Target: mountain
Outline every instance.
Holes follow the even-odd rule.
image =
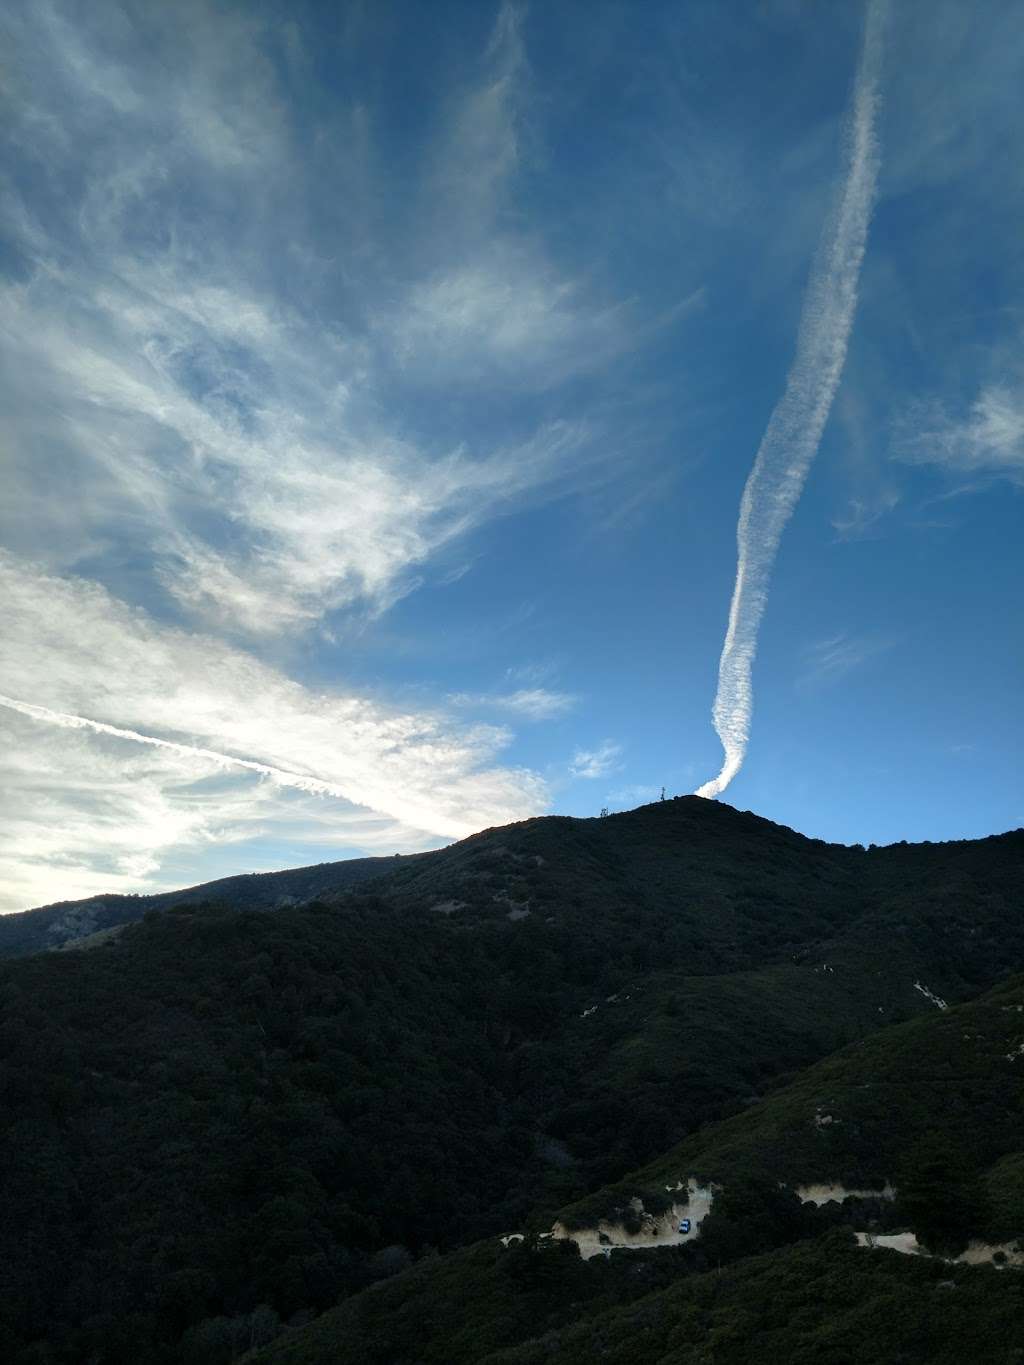
[[[557,1365],[633,1365],[639,1359],[665,1365],[747,1365],[763,1359],[793,1365],[857,1365],[866,1361],[897,1365],[1018,1365],[1024,1314],[1024,1275],[860,1248],[849,1231],[838,1229],[813,1237],[803,1237],[765,1253],[702,1267],[671,1251],[636,1252],[583,1263],[574,1253],[554,1252],[533,1264],[490,1243],[451,1257],[425,1259],[395,1278],[379,1284],[308,1326],[279,1334],[271,1345],[244,1357],[246,1365]],[[214,1359],[214,1324],[193,1334],[194,1360]],[[217,1324],[225,1341],[231,1328]]]
[[[745,1362],[770,1354],[783,1361],[846,1360],[924,1361],[1017,1360],[1024,1337],[1024,1271],[1001,1276],[941,1258],[965,1254],[977,1261],[994,1243],[996,1256],[1024,1265],[1024,977],[1017,977],[976,1001],[883,1030],[826,1060],[742,1114],[704,1129],[636,1175],[561,1212],[557,1224],[584,1245],[601,1224],[611,1243],[630,1244],[626,1225],[638,1199],[656,1211],[688,1175],[716,1191],[697,1240],[653,1249],[656,1224],[635,1230],[630,1248],[582,1263],[569,1240],[508,1245],[494,1237],[444,1258],[428,1257],[402,1275],[352,1298],[304,1330],[287,1334],[251,1359],[260,1365],[459,1365],[637,1360]],[[913,1258],[884,1249],[886,1240],[905,1245],[905,1230],[913,1230],[936,1255]],[[853,1228],[875,1235],[881,1250],[855,1244]],[[663,1239],[675,1235],[676,1215],[659,1229]],[[845,1188],[862,1192],[843,1201]]]
[[[0,958],[83,945],[93,946],[102,940],[95,936],[116,931],[152,912],[162,912],[174,906],[214,901],[233,908],[274,909],[309,901],[324,892],[354,886],[393,870],[399,855],[339,861],[270,873],[236,875],[173,892],[131,895],[108,894],[57,903],[19,913],[0,916]]]
[[[438,1264],[457,1268],[461,1256],[495,1258],[494,1237],[515,1228],[539,1229],[620,1198],[631,1179],[651,1199],[646,1170],[712,1122],[743,1123],[824,1059],[948,1017],[1024,966],[1024,831],[979,841],[866,850],[825,844],[715,802],[684,798],[593,821],[548,817],[482,833],[449,848],[403,860],[378,860],[360,885],[338,864],[273,877],[317,875],[316,900],[268,911],[279,895],[244,896],[257,879],[234,879],[226,903],[193,898],[131,924],[89,952],[41,953],[0,962],[0,1352],[19,1363],[228,1361],[289,1323],[289,1331],[338,1302],[377,1304]],[[669,1250],[634,1253],[655,1260],[651,1272],[610,1271],[628,1286],[666,1275],[679,1258]],[[594,1288],[590,1262],[560,1261],[572,1296]],[[530,1258],[507,1263],[528,1280],[538,1270]],[[848,1170],[880,1174],[853,1151]],[[694,1174],[704,1175],[700,1151],[685,1149]],[[747,1173],[762,1184],[787,1177],[767,1170]]]

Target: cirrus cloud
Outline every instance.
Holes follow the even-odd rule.
[[[622,745],[608,740],[591,750],[578,750],[574,755],[569,769],[571,777],[585,779],[596,779],[607,775],[617,769],[622,751]]]
[[[456,724],[440,711],[400,709],[338,687],[313,691],[247,653],[209,636],[161,624],[90,582],[47,574],[7,554],[0,556],[0,588],[7,612],[0,652],[0,680],[9,745],[4,803],[9,820],[46,828],[36,837],[26,825],[15,842],[23,868],[9,876],[12,886],[43,885],[45,878],[32,872],[46,848],[51,868],[82,869],[86,845],[82,829],[95,826],[94,864],[77,886],[122,889],[130,878],[148,880],[168,854],[210,839],[215,830],[248,829],[258,819],[280,822],[283,817],[259,779],[327,794],[335,821],[334,839],[345,836],[359,849],[366,815],[391,830],[394,844],[407,848],[415,831],[421,844],[536,814],[548,804],[545,784],[536,774],[495,762],[510,736],[501,726]],[[55,726],[73,762],[60,795],[50,760],[36,760],[36,748],[51,754]],[[126,837],[120,841],[111,834],[133,800],[140,769],[139,811],[125,823]],[[84,810],[71,822],[55,816],[81,798]],[[91,763],[104,778],[99,789],[88,774]],[[66,888],[68,878],[54,871],[54,887]],[[232,777],[231,767],[255,770]]]
[[[1024,387],[1008,383],[991,383],[982,387],[974,401],[958,414],[937,400],[924,401],[912,406],[898,424],[895,452],[899,458],[911,463],[934,465],[956,474],[1000,476],[1024,483]]]

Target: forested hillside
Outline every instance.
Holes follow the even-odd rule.
[[[799,1071],[844,1048],[834,1065],[857,1059],[856,1040],[904,1036],[954,1017],[935,1002],[969,1000],[1024,965],[1024,833],[970,843],[868,850],[829,846],[718,804],[685,798],[594,821],[540,819],[475,836],[451,848],[394,863],[367,885],[317,886],[318,901],[270,910],[192,901],[146,917],[89,951],[28,956],[0,964],[0,1344],[9,1359],[27,1362],[222,1362],[352,1295],[402,1293],[402,1267],[456,1266],[455,1248],[521,1226],[547,1227],[559,1211],[625,1179],[716,1119],[742,1125],[783,1088]],[[835,1155],[837,1169],[878,1174],[869,1143]],[[968,1116],[978,1097],[971,1089],[955,1112]],[[774,1178],[752,1155],[750,1178]],[[559,1259],[570,1288],[582,1272]],[[782,1131],[778,1151],[799,1150]],[[537,1265],[512,1259],[527,1278]]]
[[[572,1241],[505,1244],[495,1237],[445,1258],[426,1258],[406,1274],[352,1299],[302,1332],[287,1334],[256,1358],[262,1365],[325,1365],[352,1361],[396,1365],[612,1360],[626,1362],[651,1352],[657,1361],[743,1361],[772,1353],[779,1360],[1016,1361],[1024,1344],[1024,1272],[957,1266],[948,1261],[975,1239],[1024,1246],[1024,979],[1018,978],[977,1001],[886,1029],[821,1063],[743,1114],[704,1129],[639,1173],[560,1212],[559,1222],[570,1229],[592,1227],[599,1218],[629,1218],[631,1198],[657,1210],[682,1177],[695,1173],[718,1191],[698,1239],[681,1246],[613,1251],[610,1259],[579,1260]],[[853,1245],[852,1226],[877,1232],[910,1227],[935,1256],[927,1261]],[[819,1207],[800,1201],[797,1191],[824,1183],[880,1192]]]
[[[300,1331],[279,1335],[274,1344],[246,1359],[247,1365],[485,1365],[588,1365],[597,1360],[626,1365],[642,1360],[665,1365],[743,1365],[762,1359],[793,1365],[858,1365],[865,1361],[912,1365],[1019,1364],[1024,1316],[1024,1275],[858,1248],[849,1230],[838,1229],[721,1265],[671,1249],[622,1254],[584,1264],[567,1243],[532,1267],[493,1243],[439,1262],[425,1261]]]

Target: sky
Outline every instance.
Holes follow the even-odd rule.
[[[13,0],[2,18],[0,190],[0,612],[0,911],[108,892],[165,890],[231,874],[442,846],[479,829],[549,812],[587,816],[713,785],[734,757],[721,798],[815,837],[850,843],[976,837],[1023,825],[1024,163],[1021,154],[1024,33],[1015,1],[899,0],[824,5],[802,0],[516,3],[481,0],[132,4]]]

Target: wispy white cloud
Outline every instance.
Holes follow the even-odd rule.
[[[433,833],[459,835],[493,822],[504,803],[517,812],[543,798],[543,785],[529,774],[481,767],[508,741],[507,732],[492,726],[453,727],[437,714],[404,712],[344,691],[314,693],[247,653],[206,636],[163,626],[118,602],[97,585],[38,574],[5,556],[0,563],[6,618],[0,653],[0,678],[5,695],[97,721],[219,751],[326,782],[353,801]]]
[[[529,720],[540,721],[564,716],[573,709],[578,699],[571,694],[551,690],[543,687],[522,688],[510,693],[461,693],[450,695],[449,700],[453,705],[494,709],[511,713]]]
[[[164,890],[244,870],[271,870],[280,865],[280,848],[299,850],[290,860],[301,863],[304,844],[315,848],[315,859],[375,853],[412,852],[440,841],[389,817],[337,800],[326,800],[222,770],[204,759],[179,750],[139,745],[86,731],[45,725],[5,708],[0,711],[0,813],[6,833],[0,853],[0,913],[96,894]]]
[[[384,305],[372,308],[374,333],[409,381],[462,392],[488,382],[495,390],[526,394],[548,391],[583,373],[596,371],[651,332],[697,306],[699,292],[657,321],[641,318],[632,301],[602,295],[594,281],[556,261],[534,227],[525,228],[515,192],[536,154],[530,70],[523,39],[523,7],[504,2],[499,9],[487,52],[469,83],[457,83],[419,190],[419,218],[424,230],[416,270]]]
[[[218,823],[215,787],[194,822],[174,792],[201,777],[208,779],[243,769],[225,804],[224,822],[238,792],[283,785],[330,799],[341,829],[351,829],[353,805],[386,819],[401,844],[416,830],[422,839],[457,836],[539,812],[548,802],[544,782],[534,774],[494,763],[510,736],[501,726],[457,724],[438,711],[398,709],[339,688],[313,692],[248,654],[208,636],[165,626],[117,601],[96,584],[44,574],[6,555],[0,558],[0,587],[5,605],[5,628],[0,650],[0,691],[15,704],[20,745],[44,744],[54,728],[68,733],[74,753],[93,743],[109,778],[113,756],[120,753],[126,775],[118,800],[122,809],[130,797],[134,764],[145,763],[154,817],[152,830],[137,845],[158,861],[164,850],[201,839]],[[4,797],[19,810],[22,794],[13,776],[33,772],[31,750],[22,750]],[[48,822],[48,847],[59,845],[61,824]],[[264,795],[261,815],[275,816],[274,808]],[[137,758],[139,749],[159,751],[159,757]],[[19,847],[34,847],[23,830]]]
[[[535,263],[507,256],[460,266],[415,285],[399,311],[383,318],[384,326],[394,339],[399,362],[420,376],[471,386],[492,370],[505,371],[518,386],[524,382],[524,359],[537,385],[550,382],[544,363],[578,333],[582,323],[574,308],[569,285],[557,280],[548,283],[538,275]]]
[[[177,851],[220,845],[233,847],[265,831],[273,804],[270,789],[255,782],[239,786],[210,780],[210,764],[181,752],[141,750],[86,734],[45,727],[6,708],[0,715],[0,805],[6,835],[0,857],[0,913],[23,910],[47,902],[106,892],[129,892],[161,887],[160,864]]]
[[[63,729],[84,731],[170,752],[225,769],[237,768],[270,780],[273,784],[319,795],[346,798],[347,792],[343,785],[311,775],[222,752],[218,750],[141,733],[91,718],[60,711],[0,694],[0,707],[41,723]]]
[[[578,699],[571,694],[553,691],[539,687],[519,690],[501,697],[501,706],[512,712],[533,719],[550,719],[565,715],[574,708]]]
[[[857,669],[890,647],[891,642],[880,638],[864,635],[855,635],[844,631],[807,645],[804,650],[802,666],[798,679],[798,686],[804,688],[816,687],[836,682]]]
[[[1016,482],[1024,482],[1024,384],[994,383],[983,387],[967,410],[956,413],[937,400],[913,404],[898,422],[894,450],[898,458],[912,463],[935,465],[959,477],[966,475],[1001,476]]]
[[[899,493],[893,488],[886,487],[878,490],[877,494],[871,497],[851,497],[848,501],[845,511],[832,517],[832,524],[838,541],[850,541],[866,539],[877,533],[878,524],[896,508],[900,500]]]
[[[522,163],[524,138],[528,133],[529,110],[528,97],[529,73],[522,30],[523,8],[506,0],[501,5],[482,61],[469,82],[455,85],[431,159],[430,180],[445,203],[446,229],[460,233],[463,242],[478,240],[485,231],[492,229],[506,200],[510,183]]]
[[[625,343],[616,305],[592,302],[502,210],[519,162],[527,73],[517,9],[503,7],[479,71],[455,85],[433,159],[425,154],[416,190],[421,232],[383,260],[374,225],[353,213],[335,250],[367,267],[359,270],[312,255],[282,276],[276,255],[309,237],[310,194],[268,48],[277,40],[257,18],[196,10],[195,24],[172,24],[158,13],[91,24],[89,40],[60,7],[51,4],[20,20],[24,75],[20,119],[8,132],[19,157],[61,183],[63,211],[42,220],[12,192],[6,222],[29,270],[0,293],[0,322],[12,359],[5,395],[12,443],[8,538],[15,546],[26,506],[39,515],[40,542],[60,541],[62,564],[145,555],[181,611],[224,629],[265,635],[302,629],[343,608],[381,611],[419,583],[418,568],[439,549],[539,489],[557,493],[595,447],[587,418],[539,419],[514,431],[439,438],[404,409],[401,388],[495,381],[500,386],[549,387]],[[360,179],[356,204],[375,203],[366,134],[338,152],[338,175]],[[41,446],[60,450],[65,479],[79,490],[73,527],[47,487],[51,462],[38,459]],[[79,125],[73,143],[65,136],[63,112],[74,107]],[[151,43],[169,54],[158,68],[145,55]]]
[[[872,0],[867,13],[863,48],[854,91],[848,134],[848,168],[833,218],[826,227],[806,294],[797,340],[797,352],[783,396],[772,413],[742,495],[737,533],[738,563],[712,718],[725,751],[720,774],[699,787],[696,794],[716,798],[730,783],[742,765],[749,739],[752,710],[752,668],[772,569],[784,528],[796,505],[823,432],[843,368],[856,303],[859,272],[865,249],[878,165],[875,122],[885,6],[884,0]]]
[[[611,741],[605,741],[593,750],[577,750],[570,765],[570,775],[575,778],[594,779],[604,777],[618,768],[623,746]]]
[[[487,381],[517,391],[546,391],[579,374],[603,368],[637,334],[638,324],[626,305],[589,298],[581,283],[565,277],[531,244],[492,242],[469,263],[461,262],[415,284],[398,308],[378,316],[378,323],[404,372],[417,383],[442,383],[459,391]]]
[[[528,490],[557,482],[581,457],[588,433],[581,424],[550,422],[511,445],[472,455],[461,449],[430,453],[385,430],[349,393],[358,381],[359,347],[324,345],[306,325],[245,294],[152,292],[150,280],[97,287],[95,281],[37,281],[0,298],[0,317],[19,361],[12,429],[28,447],[33,434],[61,443],[90,493],[77,510],[85,533],[144,539],[155,547],[158,576],[184,608],[247,631],[266,632],[310,624],[326,612],[358,602],[380,610],[407,589],[410,571],[452,539],[509,507]],[[24,461],[11,515],[43,476],[37,465]],[[236,359],[239,346],[249,351],[246,365]],[[64,325],[69,311],[77,320],[73,330]],[[266,371],[261,392],[255,378]]]

